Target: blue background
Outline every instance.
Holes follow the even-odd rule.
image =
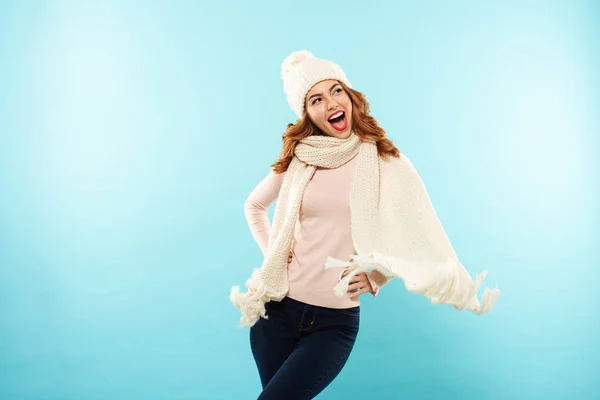
[[[238,328],[239,313],[228,300],[230,286],[242,284],[262,259],[242,214],[244,200],[279,155],[283,130],[295,118],[284,97],[279,65],[291,51],[305,49],[342,65],[354,87],[366,94],[374,115],[400,150],[411,158],[422,178],[455,249],[470,274],[490,270],[484,286],[499,286],[502,293],[494,312],[480,317],[445,306],[432,306],[425,297],[408,293],[398,280],[385,287],[377,299],[364,295],[360,337],[346,368],[319,399],[591,399],[600,397],[600,253],[599,249],[600,5],[593,1],[493,2],[459,1],[326,3],[318,1],[123,2],[1,1],[0,11],[0,399],[252,399],[261,391],[245,329]]]

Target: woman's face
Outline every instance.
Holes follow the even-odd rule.
[[[318,83],[310,89],[306,96],[305,103],[306,112],[311,121],[325,134],[342,139],[348,138],[352,130],[352,104],[349,97],[337,80],[326,80]]]

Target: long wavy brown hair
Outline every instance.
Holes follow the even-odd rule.
[[[370,115],[370,106],[364,94],[348,87],[344,83],[339,82],[343,89],[348,95],[352,103],[352,130],[363,140],[375,141],[379,156],[386,159],[390,157],[400,157],[400,153],[391,140],[386,137],[386,133],[384,129],[380,127],[375,118]],[[271,165],[274,172],[281,173],[286,172],[293,158],[295,147],[300,140],[313,135],[326,135],[310,120],[305,109],[303,115],[295,124],[290,123],[282,136],[283,146],[281,153],[277,161]]]

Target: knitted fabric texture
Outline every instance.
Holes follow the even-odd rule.
[[[351,276],[370,269],[377,269],[389,279],[396,277],[402,280],[409,291],[424,295],[434,304],[449,304],[460,310],[467,309],[479,315],[492,310],[499,296],[500,290],[486,288],[480,304],[476,296],[487,270],[473,280],[459,261],[446,235],[418,173],[405,155],[387,160],[379,157],[375,143],[362,140],[353,132],[347,140],[324,136],[310,136],[296,145],[295,154],[286,172],[278,198],[267,250],[262,266],[254,270],[247,282],[248,292],[243,294],[237,286],[231,289],[230,299],[242,314],[240,326],[253,326],[261,316],[268,319],[264,305],[269,301],[281,301],[288,291],[287,270],[289,253],[304,191],[317,167],[335,168],[357,156],[357,166],[350,193],[351,227],[356,255],[350,255],[350,263],[330,258],[323,268],[346,267],[352,270],[333,290],[339,297],[346,293]]]
[[[350,83],[341,67],[337,64],[331,61],[315,57],[308,49],[291,53],[282,63],[281,72],[284,88],[288,103],[296,115],[301,118],[304,110],[305,102],[305,97],[309,90],[318,82],[330,79],[342,82],[347,86],[351,87]]]

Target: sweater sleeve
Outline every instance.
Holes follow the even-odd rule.
[[[255,240],[263,253],[265,255],[268,247],[270,229],[270,223],[268,215],[268,210],[271,204],[277,199],[283,180],[285,173],[279,174],[271,171],[252,191],[245,202],[244,207],[245,216],[252,234]]]

